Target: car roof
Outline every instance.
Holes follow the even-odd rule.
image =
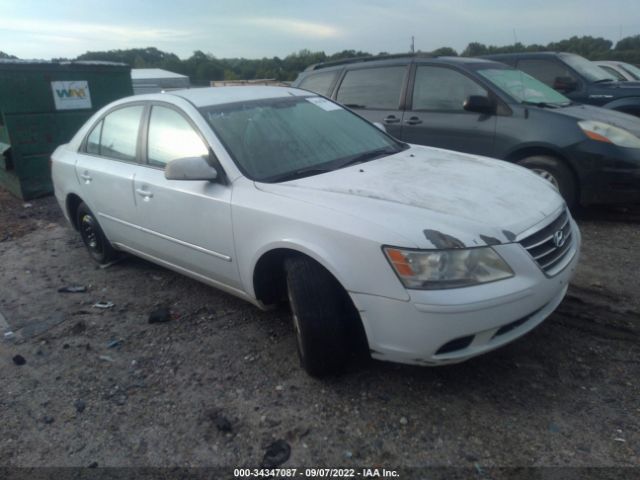
[[[365,57],[349,58],[331,62],[320,63],[309,66],[304,72],[308,74],[313,71],[329,71],[335,69],[341,69],[347,66],[365,67],[392,64],[403,62],[409,62],[422,63],[426,62],[433,63],[452,64],[465,65],[483,63],[495,63],[490,60],[477,57],[437,56],[422,54],[401,54],[399,55],[390,55]]]
[[[494,59],[503,58],[518,58],[529,57],[533,58],[538,57],[552,57],[562,55],[579,55],[569,52],[546,51],[544,52],[524,52],[502,53],[498,53],[482,55],[481,54],[480,58]]]
[[[265,86],[227,86],[225,87],[212,87],[196,88],[177,90],[166,92],[161,95],[170,95],[180,97],[188,101],[197,107],[202,107],[232,103],[236,102],[285,97],[288,96],[305,96],[316,95],[307,91],[295,88],[287,87]]]

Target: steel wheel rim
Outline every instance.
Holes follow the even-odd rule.
[[[81,234],[85,244],[90,251],[97,254],[101,254],[103,250],[100,237],[98,233],[97,226],[94,219],[91,215],[85,214],[81,220]]]
[[[558,181],[557,180],[555,176],[550,172],[546,170],[542,169],[535,168],[531,170],[538,175],[552,184],[558,191],[560,190]]]

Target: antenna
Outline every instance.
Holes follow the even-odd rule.
[[[415,52],[414,37],[413,35],[411,38],[410,52],[413,53]]]

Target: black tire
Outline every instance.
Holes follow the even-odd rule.
[[[357,312],[345,290],[326,269],[311,259],[304,257],[288,258],[285,264],[287,276],[287,289],[296,335],[299,358],[302,366],[310,375],[317,377],[338,373],[346,366],[351,350],[350,333],[354,331],[354,323],[360,324]]]
[[[82,239],[92,259],[100,264],[105,264],[110,262],[117,258],[117,253],[107,239],[94,215],[84,202],[79,204],[76,216],[78,229]]]
[[[562,160],[551,156],[538,155],[525,158],[517,162],[520,165],[533,171],[550,182],[557,188],[570,209],[577,205],[578,188],[574,174]]]

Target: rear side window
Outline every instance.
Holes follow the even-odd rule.
[[[163,167],[172,160],[179,158],[203,156],[208,155],[208,149],[200,137],[185,118],[179,113],[173,109],[160,106],[153,106],[149,123],[148,142],[148,165]]]
[[[336,70],[331,72],[327,72],[312,74],[305,77],[300,84],[298,88],[306,89],[318,94],[328,96],[333,82],[335,79],[338,72]]]
[[[139,125],[144,107],[141,105],[137,105],[119,109],[108,114],[102,121],[102,132],[100,138],[98,153],[99,155],[125,161],[135,161]],[[95,141],[95,128],[90,136]]]
[[[91,154],[100,155],[100,140],[103,122],[104,121],[100,121],[94,128],[90,134],[87,139],[86,148],[86,152]]]
[[[566,78],[568,77],[576,81],[578,80],[572,72],[564,65],[558,62],[547,60],[532,59],[528,60],[519,60],[517,66],[518,69],[525,72],[549,86],[554,87],[557,78]]]
[[[348,107],[355,108],[377,109],[398,110],[400,101],[400,96],[407,68],[406,66],[392,66],[394,67],[373,68],[353,70],[347,72],[340,86],[337,96],[337,101]]]
[[[451,111],[465,112],[463,105],[466,99],[471,95],[488,96],[488,91],[460,72],[447,68],[428,66],[419,66],[416,71],[412,105],[412,110]]]

